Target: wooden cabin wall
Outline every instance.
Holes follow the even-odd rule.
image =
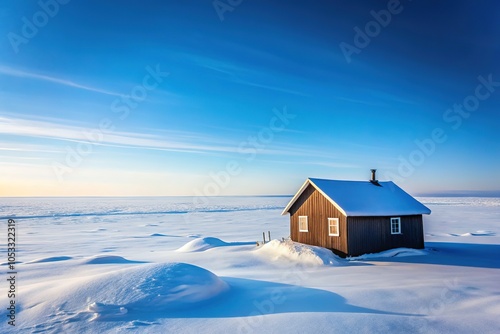
[[[347,217],[348,241],[348,256],[355,256],[367,253],[374,253],[394,248],[404,247],[420,249],[424,248],[423,222],[422,215],[412,215],[408,216],[372,217]],[[401,230],[402,234],[391,234],[390,217],[401,217]]]
[[[345,256],[347,253],[347,238],[346,217],[317,190],[313,186],[309,185],[293,205],[290,209],[290,225],[291,239],[297,242],[324,247],[331,249],[337,254]],[[329,236],[328,229],[328,218],[339,218],[339,236]],[[299,232],[298,219],[299,216],[308,216],[308,232]]]

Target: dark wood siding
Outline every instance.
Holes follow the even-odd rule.
[[[347,240],[346,217],[317,190],[313,186],[309,185],[289,210],[290,214],[290,227],[291,239],[297,242],[324,247],[331,249],[337,254],[345,256],[347,253]],[[339,218],[339,236],[329,236],[328,229],[328,218]],[[299,216],[308,216],[308,232],[299,232],[298,219]]]
[[[401,218],[401,230],[402,234],[391,234],[390,222],[390,218],[398,216],[382,217],[347,217],[348,242],[348,256],[355,256],[367,253],[373,253],[394,248],[402,247],[415,248],[419,249],[424,248],[424,243],[422,215],[413,215],[409,216],[399,216]]]

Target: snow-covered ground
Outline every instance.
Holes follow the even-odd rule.
[[[324,249],[281,241],[289,235],[288,218],[279,214],[291,197],[225,197],[202,199],[165,197],[159,198],[3,198],[0,207],[0,220],[4,222],[6,240],[8,218],[15,218],[17,235],[16,328],[7,325],[7,251],[5,242],[1,246],[3,275],[0,286],[0,333],[101,333],[112,332],[177,333],[500,333],[500,198],[420,198],[434,213],[424,217],[426,250],[399,249],[347,259],[340,259]],[[274,240],[260,247],[256,245],[269,230]]]

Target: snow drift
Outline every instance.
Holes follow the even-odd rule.
[[[256,243],[252,242],[226,242],[218,238],[212,237],[206,237],[202,238],[197,238],[187,243],[175,251],[178,252],[200,252],[208,250],[213,248],[220,247],[231,246],[235,246],[252,245]]]
[[[72,257],[66,256],[56,256],[52,257],[49,257],[41,258],[26,262],[26,264],[44,263],[49,262],[53,262],[64,261],[72,259]]]
[[[179,252],[198,252],[205,251],[212,248],[217,247],[225,246],[229,244],[220,239],[212,237],[207,237],[203,238],[197,238],[187,243],[176,251]]]
[[[257,250],[256,253],[271,259],[274,261],[286,260],[298,263],[314,265],[344,265],[345,261],[331,252],[330,250],[320,247],[307,245],[291,241],[291,240],[280,241],[275,239],[264,245]]]
[[[406,248],[396,248],[377,253],[373,253],[365,254],[358,256],[354,257],[350,257],[347,259],[353,261],[360,260],[367,260],[381,258],[399,257],[427,255],[428,253],[426,250]]]
[[[145,305],[154,305],[154,312],[175,311],[191,307],[215,297],[229,289],[228,285],[213,273],[200,267],[184,263],[168,263],[160,264],[144,265],[115,274],[107,276],[92,283],[92,295],[87,310],[95,314],[92,320],[122,316],[132,311],[141,311]]]
[[[51,316],[54,323],[48,327],[43,323],[31,328],[50,328],[58,332],[69,332],[74,331],[64,326],[77,322],[115,321],[132,322],[144,319],[161,318],[168,314],[195,308],[203,305],[229,290],[229,285],[211,272],[205,269],[194,265],[183,263],[164,263],[160,264],[144,264],[121,270],[103,273],[98,275],[85,276],[64,282],[55,287],[47,287],[47,289],[37,289],[36,295],[43,300],[27,307],[30,314],[37,314],[46,310],[52,310]]]
[[[141,261],[132,261],[120,256],[110,255],[98,255],[91,258],[87,259],[82,262],[84,264],[118,264],[137,263],[145,263]]]

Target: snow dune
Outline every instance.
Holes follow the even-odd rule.
[[[161,233],[153,233],[148,236],[150,237],[160,237],[177,238],[181,238],[182,236],[177,235],[173,235]]]
[[[463,236],[461,237],[468,236],[495,236],[495,233],[491,231],[485,231],[479,230],[479,231],[463,233],[464,234],[449,234],[452,236]]]
[[[116,264],[137,263],[143,263],[145,262],[139,261],[132,261],[120,256],[110,255],[98,255],[83,261],[82,264]]]
[[[88,295],[87,311],[94,314],[90,320],[101,320],[125,316],[130,313],[154,313],[168,311],[178,311],[183,309],[190,308],[207,301],[229,290],[229,286],[217,276],[209,271],[200,267],[184,263],[166,263],[162,264],[150,264],[136,267],[118,275],[114,274],[101,278],[87,284]],[[154,305],[154,308],[144,308],[148,305]],[[129,314],[132,319],[138,315]]]
[[[217,247],[235,246],[252,245],[256,243],[252,242],[226,242],[214,237],[205,237],[203,238],[197,238],[187,243],[180,248],[175,251],[178,252],[200,252],[208,250]]]
[[[417,249],[403,248],[396,248],[376,253],[364,254],[360,256],[353,257],[349,257],[348,260],[352,261],[363,260],[375,259],[384,258],[401,257],[414,256],[418,256],[427,255],[429,251]]]
[[[346,261],[335,255],[329,250],[324,248],[297,243],[290,240],[281,241],[277,240],[273,240],[254,251],[258,254],[274,261],[289,261],[297,263],[313,265],[332,265],[336,266],[345,265]]]
[[[431,237],[437,236],[452,237],[489,237],[496,236],[496,233],[492,231],[484,230],[478,230],[473,232],[457,233],[442,233],[438,234],[438,233],[433,234],[429,233],[426,233],[426,236]]]
[[[32,333],[49,332],[54,333],[91,332],[104,332],[108,326],[115,326],[119,323],[121,328],[137,330],[145,326],[157,324],[156,320],[184,310],[193,311],[229,291],[229,285],[211,272],[203,268],[185,263],[161,263],[159,264],[144,264],[121,270],[102,273],[97,275],[85,276],[43,289],[36,289],[36,294],[42,301],[27,306],[27,312],[31,318],[42,312],[51,312],[47,317],[42,317],[43,321],[29,328]],[[93,322],[92,329],[88,328]]]
[[[58,256],[54,257],[47,257],[36,259],[25,263],[28,264],[40,263],[53,262],[64,261],[72,259],[72,257],[68,256]]]

